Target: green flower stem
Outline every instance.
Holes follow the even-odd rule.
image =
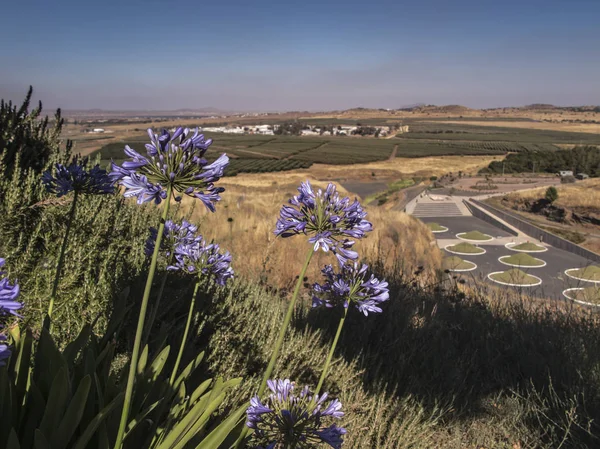
[[[56,269],[54,281],[47,313],[48,319],[49,317],[48,323],[50,323],[54,306],[54,303],[56,296],[64,262],[64,258],[66,250],[71,227],[75,214],[78,196],[78,192],[75,190],[69,213],[67,224],[67,228],[62,242],[61,249]]]
[[[269,380],[272,373],[288,327],[292,317],[301,286],[303,282],[310,261],[314,253],[312,246],[307,255],[307,257],[300,273],[294,290],[293,295],[288,307],[287,312],[272,354],[269,363],[265,372],[258,391],[258,396],[262,397],[267,385],[267,381]]]
[[[169,383],[171,386],[174,384],[177,374],[178,370],[184,350],[190,327],[193,315],[194,308],[200,284],[200,279],[198,279],[196,283],[190,304],[187,320],[179,351],[172,373]]]
[[[314,393],[315,398],[318,395],[322,387],[324,381],[327,375],[328,370],[339,339],[342,329],[344,325],[348,310],[349,306],[344,308],[344,312],[339,322],[337,331],[333,342],[324,365],[318,384]]]
[[[153,254],[140,310],[132,355],[130,365],[123,407],[119,428],[114,448],[121,449],[127,425],[138,363],[146,313],[155,272],[166,220],[167,219],[172,191],[172,186],[168,185],[165,203],[163,207],[162,215],[159,226]]]
[[[267,368],[263,376],[258,392],[258,396],[262,397],[266,388],[269,379],[272,373],[284,339],[287,328],[290,322],[295,308],[295,304],[309,264],[314,253],[314,249],[311,247],[307,255],[307,257],[300,273],[290,302],[285,316],[283,325],[281,329]],[[235,449],[239,448],[242,443],[248,434],[249,429],[245,426],[234,446]]]
[[[148,341],[153,326],[156,319],[157,314],[164,290],[168,276],[168,270],[163,275],[156,300],[154,305],[152,306],[149,319],[145,325],[145,329],[144,334],[142,341],[142,346],[143,348]]]

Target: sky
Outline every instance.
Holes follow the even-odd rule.
[[[240,111],[330,110],[357,107],[396,108],[418,103],[437,104],[458,104],[479,108],[515,106],[537,103],[564,105],[600,105],[600,0],[462,0],[362,1],[314,0],[274,2],[270,0],[205,2],[188,0],[107,0],[100,2],[61,0],[21,0],[2,3],[3,24],[0,28],[0,98],[21,101],[29,85],[33,85],[36,99],[41,99],[47,107],[68,109],[147,110],[199,109],[209,107]]]

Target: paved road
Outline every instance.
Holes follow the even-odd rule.
[[[527,239],[515,237],[500,229],[475,217],[470,217],[457,217],[423,218],[423,222],[435,222],[450,229],[446,233],[435,233],[439,244],[444,247],[448,244],[461,242],[455,237],[457,233],[474,230],[482,232],[498,238],[489,242],[483,242],[478,245],[485,249],[486,253],[482,255],[466,256],[459,257],[477,264],[477,269],[470,272],[455,274],[469,282],[484,282],[502,287],[521,291],[532,295],[555,299],[564,299],[562,292],[568,288],[593,286],[592,283],[578,281],[568,277],[564,273],[565,269],[585,267],[593,263],[589,260],[565,251],[549,246],[547,252],[530,254],[535,257],[545,261],[548,265],[538,268],[522,268],[527,272],[542,279],[542,284],[534,287],[513,287],[501,286],[487,279],[487,275],[492,272],[503,271],[513,268],[499,262],[498,258],[517,253],[506,248],[504,244],[512,241],[521,242]]]

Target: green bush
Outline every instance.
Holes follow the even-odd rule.
[[[559,197],[557,189],[553,186],[551,186],[546,189],[545,194],[545,199],[551,204],[555,202],[558,198]]]

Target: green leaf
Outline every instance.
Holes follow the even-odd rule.
[[[20,446],[19,442],[18,437],[14,429],[15,428],[11,428],[8,438],[6,446],[6,449],[20,449]]]
[[[170,350],[170,346],[167,346],[157,355],[153,362],[151,366],[151,372],[152,374],[151,381],[154,383],[162,371],[163,368],[168,358]]]
[[[76,392],[71,400],[69,405],[56,432],[51,439],[52,445],[52,449],[65,449],[75,432],[80,422],[83,415],[92,381],[91,377],[88,375],[82,379]]]
[[[160,404],[161,400],[158,400],[140,413],[133,419],[129,423],[127,427],[126,432],[124,439],[125,440],[130,433],[136,428],[139,423],[143,421],[146,416],[150,413]]]
[[[137,366],[137,370],[136,374],[139,376],[140,375],[144,372],[147,362],[148,358],[148,354],[149,348],[148,350],[148,345],[146,345],[143,350],[139,358],[138,364]]]
[[[28,329],[25,334],[24,338],[20,340],[18,345],[19,353],[14,370],[16,381],[16,388],[19,396],[18,400],[20,405],[22,403],[27,390],[27,387],[30,376],[31,368],[31,356],[33,344],[33,337],[30,329]]]
[[[196,402],[201,395],[206,391],[212,382],[212,379],[208,379],[199,385],[196,389],[192,394],[189,400],[189,404],[192,405]]]
[[[24,408],[25,412],[24,423],[20,428],[27,429],[34,429],[38,428],[46,408],[46,403],[42,394],[34,381],[29,385],[28,394]],[[20,443],[23,448],[32,448],[34,432],[25,432],[22,436]]]
[[[5,438],[7,438],[11,428],[13,427],[13,405],[12,401],[13,397],[11,385],[6,367],[1,367],[0,370],[0,446],[5,443]]]
[[[216,397],[205,407],[205,401],[199,401],[169,433],[165,438],[163,442],[157,449],[180,449],[201,430],[206,424],[211,415],[222,403],[225,398],[225,393],[222,393]]]
[[[100,425],[112,411],[115,408],[123,402],[124,393],[121,393],[116,397],[102,410],[98,414],[90,423],[85,430],[72,449],[86,449],[88,443]]]
[[[34,445],[35,449],[51,449],[51,447],[44,434],[40,429],[36,429],[34,435]]]
[[[63,356],[65,359],[69,367],[72,367],[75,361],[77,354],[84,348],[90,337],[92,330],[91,326],[87,323],[82,329],[79,334],[75,340],[69,343],[63,352]]]
[[[55,377],[51,387],[42,421],[39,428],[44,435],[51,435],[57,428],[68,402],[70,396],[69,383],[65,368],[61,368]]]
[[[185,380],[200,364],[203,359],[205,353],[201,352],[196,358],[196,359],[189,363],[185,369],[181,373],[177,378],[173,386],[174,390],[177,390],[179,388],[179,384]]]
[[[242,418],[247,409],[248,405],[245,404],[234,412],[226,419],[222,422],[203,439],[196,449],[219,449],[219,447],[236,427],[238,423]]]

